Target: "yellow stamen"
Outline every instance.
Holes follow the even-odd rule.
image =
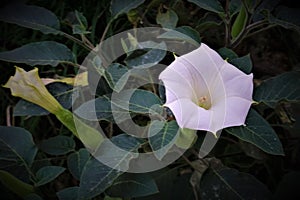
[[[198,106],[199,106],[207,110],[211,107],[211,103],[209,99],[208,100],[207,96],[203,96],[199,98],[198,102]]]

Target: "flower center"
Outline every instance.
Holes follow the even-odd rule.
[[[209,98],[206,97],[208,96],[203,96],[199,98],[198,102],[198,106],[199,106],[207,110],[210,109],[211,105],[211,103],[209,99]]]

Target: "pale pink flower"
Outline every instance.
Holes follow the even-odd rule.
[[[250,108],[252,102],[253,84],[253,74],[247,75],[226,61],[216,52],[203,43],[199,48],[185,55],[178,57],[161,73],[159,77],[164,83],[166,90],[166,102],[164,106],[170,108],[174,115],[178,124],[182,128],[186,128],[194,130],[204,130],[216,134],[217,131],[227,127],[244,125],[246,117]]]

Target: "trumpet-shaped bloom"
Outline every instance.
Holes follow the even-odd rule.
[[[186,128],[196,130],[204,130],[216,134],[217,131],[227,127],[243,125],[244,123],[252,102],[253,84],[253,74],[247,75],[226,61],[216,52],[203,43],[199,48],[185,55],[178,57],[161,73],[159,77],[164,83],[166,90],[166,101],[165,106],[170,108],[174,115],[178,124],[182,128]]]
[[[28,72],[27,73],[24,69],[17,67],[16,66],[16,71],[15,75],[11,77],[8,81],[3,87],[10,88],[12,95],[15,96],[20,97],[28,101],[36,104],[44,108],[50,112],[54,114],[63,109],[62,107],[56,99],[49,93],[44,84],[40,78],[38,74],[38,68],[36,68]]]
[[[70,111],[63,108],[60,104],[48,91],[38,74],[38,67],[28,72],[16,66],[16,71],[15,75],[11,77],[8,81],[3,87],[9,88],[13,96],[20,97],[30,102],[38,105],[42,107],[55,115],[74,135],[80,139],[87,148],[94,151],[103,141],[103,137],[97,130],[90,126],[86,124],[74,115]]]

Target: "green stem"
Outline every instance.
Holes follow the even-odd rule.
[[[65,109],[61,109],[59,112],[55,113],[56,116],[58,120],[68,128],[90,151],[95,151],[103,141],[104,139],[101,133],[96,130],[82,121],[71,112],[70,111]]]

